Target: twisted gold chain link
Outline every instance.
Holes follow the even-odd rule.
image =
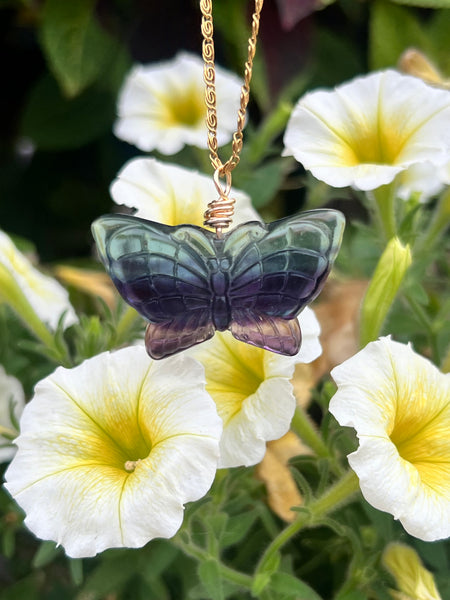
[[[232,153],[229,159],[223,164],[218,155],[217,130],[217,120],[215,78],[215,66],[214,61],[215,57],[213,35],[212,0],[200,0],[200,7],[202,14],[202,22],[201,29],[203,37],[202,54],[204,62],[205,98],[207,108],[206,121],[208,132],[208,146],[210,153],[210,161],[220,177],[224,177],[234,169],[239,162],[243,143],[243,130],[245,123],[245,115],[250,93],[250,83],[252,75],[254,57],[259,29],[260,15],[264,0],[255,0],[255,7],[252,19],[252,26],[251,35],[248,41],[248,55],[244,71],[244,81],[240,96],[240,105],[237,116],[237,127],[232,139]]]
[[[206,122],[208,133],[207,140],[210,158],[214,171],[214,182],[220,198],[210,202],[204,216],[204,225],[216,228],[216,236],[220,237],[223,229],[229,226],[233,217],[235,200],[229,197],[231,186],[231,172],[238,165],[243,144],[243,130],[245,123],[245,116],[250,94],[250,83],[252,75],[254,57],[259,29],[260,15],[264,0],[255,0],[255,7],[252,19],[251,35],[248,41],[248,53],[244,71],[244,82],[241,89],[240,104],[237,115],[237,127],[232,137],[232,154],[224,164],[218,155],[217,128],[217,104],[215,82],[215,56],[213,35],[212,0],[200,0],[200,7],[202,15],[201,31],[203,36],[202,53],[204,64],[205,100],[207,109]],[[220,178],[225,178],[226,183],[223,187],[220,182]]]

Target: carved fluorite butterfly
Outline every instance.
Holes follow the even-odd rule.
[[[158,359],[178,352],[211,338],[215,332],[229,329],[236,339],[280,354],[293,355],[298,352],[301,342],[301,331],[296,316],[321,290],[339,249],[345,222],[342,214],[334,210],[314,210],[276,221],[267,225],[255,221],[242,224],[219,238],[216,233],[193,225],[170,226],[125,215],[106,215],[95,221],[92,228],[101,259],[122,297],[149,321],[146,334],[146,348],[151,357]]]

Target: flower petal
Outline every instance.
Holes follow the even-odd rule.
[[[414,164],[426,161],[439,166],[450,154],[450,143],[445,133],[450,125],[450,97],[446,91],[430,87],[420,80],[388,70],[357,78],[330,91],[316,91],[305,95],[295,107],[287,127],[285,137],[285,154],[291,154],[318,178],[335,187],[350,185],[358,189],[369,190],[391,182],[397,174]]]
[[[175,165],[164,163],[152,158],[137,158],[130,161],[124,166],[111,186],[111,196],[116,203],[137,209],[136,216],[146,219],[173,225],[188,223],[203,225],[203,215],[209,202],[217,198],[217,193],[212,178],[192,170]],[[235,212],[233,220],[234,225],[253,220],[261,220],[258,214],[252,207],[250,198],[244,193],[233,189],[231,196],[236,199]]]
[[[59,368],[36,386],[35,396],[25,409],[21,424],[21,434],[17,440],[18,452],[6,474],[6,487],[28,514],[24,522],[40,538],[53,540],[64,546],[68,555],[73,557],[92,556],[109,547],[140,547],[154,537],[171,537],[182,523],[183,503],[200,498],[207,492],[214,478],[218,455],[218,442],[222,427],[213,403],[204,389],[202,367],[187,356],[178,356],[155,364],[140,346],[94,356],[74,369]]]

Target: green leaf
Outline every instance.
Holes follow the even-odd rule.
[[[258,517],[258,513],[253,509],[235,516],[229,517],[225,532],[222,534],[221,544],[223,548],[236,544],[244,538],[255,521]]]
[[[448,33],[450,26],[450,10],[436,10],[427,21],[419,21],[414,10],[382,0],[377,0],[372,6],[370,25],[369,46],[370,64],[372,69],[378,69],[396,65],[401,54],[407,49],[411,47],[421,51],[441,69],[444,76],[450,74],[450,37]],[[445,8],[450,9],[450,0],[436,0],[436,8],[438,2],[446,3]],[[424,6],[428,0],[417,2],[417,5]]]
[[[108,63],[103,65],[101,76],[95,83],[75,98],[68,98],[62,92],[55,79],[48,74],[38,81],[30,93],[21,126],[21,134],[30,138],[38,148],[45,150],[57,150],[77,148],[91,142],[111,130],[116,114],[116,100],[118,91],[131,62],[127,49],[115,42],[108,54]]]
[[[1,589],[1,600],[22,600],[26,598],[28,600],[38,600],[40,596],[39,587],[39,579],[38,574],[35,573],[15,583],[10,587]]]
[[[450,38],[449,34],[450,26],[450,10],[441,10],[434,12],[427,26],[428,38],[431,44],[430,53],[430,57],[435,60],[437,65],[442,71],[443,75],[449,77],[450,75]]]
[[[168,568],[177,556],[179,557],[179,549],[167,540],[153,540],[152,543],[147,545],[144,551],[140,551],[139,557],[140,563],[139,573],[140,573],[147,583],[152,583]]]
[[[100,76],[109,60],[114,43],[111,37],[98,26],[94,19],[93,11],[96,0],[77,0],[72,2],[57,0],[46,0],[42,16],[41,43],[49,65],[64,93],[69,97],[74,97]]]
[[[37,83],[31,94],[24,116],[22,126],[23,135],[30,138],[39,149],[46,150],[56,150],[76,148],[86,144],[106,133],[111,128],[115,115],[115,98],[108,91],[96,88],[91,88],[72,100],[65,98],[61,93],[55,80],[47,75]]]
[[[62,553],[62,548],[60,547],[58,548],[54,542],[44,541],[40,545],[36,553],[33,558],[32,562],[32,566],[37,569],[43,567],[53,561],[55,557]]]
[[[222,580],[222,587],[225,599],[230,597],[234,600],[247,600],[248,596],[246,595],[237,595],[240,586],[232,582],[226,580]],[[199,583],[198,585],[191,586],[187,595],[182,597],[190,600],[204,600],[210,597],[209,593],[203,584]]]
[[[16,543],[15,532],[11,529],[6,529],[3,534],[1,538],[1,550],[3,555],[7,558],[12,558],[15,552],[16,547]]]
[[[270,591],[276,592],[276,598],[280,600],[296,600],[300,598],[303,600],[321,600],[321,597],[307,584],[287,573],[275,573],[271,579],[269,587]]]
[[[222,537],[227,529],[227,525],[229,517],[225,512],[219,512],[208,517],[208,530],[210,534],[212,534],[217,541],[221,541]]]
[[[121,550],[117,551],[110,551],[109,554],[104,554],[102,558],[102,562],[90,573],[77,597],[79,599],[88,597],[92,600],[100,599],[110,593],[120,590],[126,583],[139,569],[139,563],[134,552]]]
[[[315,40],[314,63],[315,67],[312,87],[336,85],[362,72],[364,68],[362,52],[358,51],[355,47],[350,36],[346,36],[336,30],[336,28],[329,30],[321,28],[317,28],[315,35]]]
[[[420,7],[427,8],[442,9],[446,9],[450,8],[450,0],[391,0],[398,4],[403,4]]]
[[[396,236],[390,240],[380,258],[364,298],[361,311],[360,342],[362,347],[377,338],[405,275],[412,261],[411,252],[409,245],[403,246]]]
[[[76,586],[80,586],[83,581],[83,563],[82,559],[69,559],[69,570],[73,584]]]
[[[367,600],[367,594],[361,591],[357,590],[352,590],[338,595],[335,600]]]
[[[225,597],[222,585],[222,581],[218,564],[215,560],[207,560],[200,563],[198,571],[199,577],[208,594],[208,598],[212,600],[224,600]]]
[[[255,208],[259,209],[267,205],[274,197],[280,187],[281,183],[284,178],[285,171],[288,161],[284,158],[276,159],[250,171],[242,172],[235,178],[237,186],[251,196],[252,203]]]
[[[378,0],[372,4],[369,39],[369,61],[372,69],[381,69],[395,65],[403,51],[412,46],[427,52],[429,44],[428,40],[419,23],[411,12],[405,8],[393,4],[384,0]]]
[[[362,500],[362,508],[372,524],[372,529],[371,533],[376,532],[376,535],[383,545],[392,540],[398,527],[398,524],[390,514],[377,510],[368,503]]]
[[[7,589],[2,590],[2,594],[1,596],[2,600],[22,600],[25,598],[28,600],[39,600],[39,591],[36,585],[36,577],[27,577],[29,578],[19,581]]]

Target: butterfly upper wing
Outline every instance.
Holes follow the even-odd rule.
[[[208,265],[208,260],[215,257],[214,247],[209,237],[213,234],[198,227],[185,225],[173,227],[125,215],[107,215],[95,221],[92,228],[101,259],[121,296],[143,316],[151,322],[145,338],[149,354],[154,358],[160,358],[206,340],[214,334],[211,311],[212,303]]]
[[[231,310],[250,310],[257,314],[293,319],[303,308],[317,296],[321,289],[336,257],[340,244],[344,227],[344,217],[340,212],[332,210],[317,210],[307,212],[274,222],[265,227],[258,223],[250,223],[239,227],[229,234],[224,249],[225,254],[232,255],[231,280],[229,294]]]
[[[232,315],[231,331],[237,339],[283,354],[295,354],[300,347],[301,335],[296,317],[303,308],[317,296],[322,288],[339,249],[345,222],[342,213],[332,210],[318,210],[305,212],[273,223],[267,226],[257,223],[250,223],[239,227],[229,234],[224,249],[225,253],[232,256],[231,277],[229,296]]]
[[[163,322],[198,309],[208,309],[211,304],[211,293],[207,260],[209,256],[215,257],[214,248],[201,228],[193,226],[182,226],[174,227],[153,222],[126,215],[107,215],[94,222],[92,229],[102,261],[122,297],[142,315],[152,322]]]

